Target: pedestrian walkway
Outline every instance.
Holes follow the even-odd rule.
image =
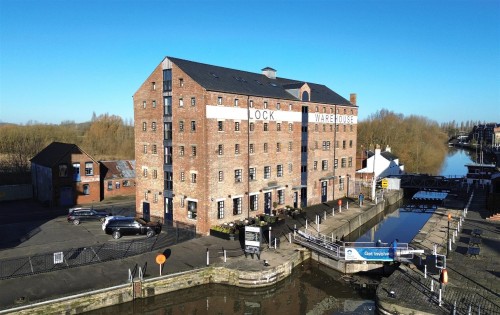
[[[424,249],[426,253],[421,261],[417,258],[414,265],[407,267],[403,266],[388,278],[384,279],[377,289],[378,304],[386,309],[393,309],[404,313],[409,310],[431,314],[450,314],[454,311],[458,314],[500,314],[500,224],[491,222],[486,220],[486,193],[481,190],[476,190],[469,206],[465,220],[462,227],[455,240],[446,262],[446,268],[448,276],[448,284],[444,285],[441,291],[441,303],[439,303],[439,271],[435,266],[435,258],[430,254],[436,244],[438,254],[446,255],[446,248],[448,228],[448,213],[452,213],[451,237],[463,210],[438,209],[416,237],[413,243],[414,247]],[[467,254],[475,229],[482,230],[480,253],[476,258]],[[427,279],[424,274],[426,269],[428,273]]]

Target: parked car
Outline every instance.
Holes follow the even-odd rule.
[[[69,213],[67,218],[68,222],[72,222],[75,226],[76,225],[80,224],[80,222],[85,221],[100,221],[102,222],[106,219],[104,218],[110,215],[107,211],[103,210],[89,209],[80,209],[78,210],[74,210]]]
[[[121,215],[112,215],[105,217],[105,218],[102,224],[102,229],[104,232],[105,228],[111,219],[112,220],[116,219],[131,218]]]
[[[145,235],[149,238],[161,232],[162,227],[161,223],[157,222],[147,222],[141,218],[117,218],[109,221],[105,228],[105,233],[112,236],[114,239],[118,239],[124,235]]]

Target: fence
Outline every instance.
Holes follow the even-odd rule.
[[[0,279],[5,279],[36,274],[97,263],[129,257],[160,249],[194,238],[196,234],[195,226],[177,222],[170,222],[163,226],[163,232],[152,238],[143,238],[126,241],[112,242],[104,244],[98,244],[86,247],[73,248],[66,250],[56,251],[49,253],[43,253],[31,256],[0,260]]]

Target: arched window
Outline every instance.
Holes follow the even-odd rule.
[[[309,101],[309,93],[306,91],[305,90],[302,94],[302,101]]]

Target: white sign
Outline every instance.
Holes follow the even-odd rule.
[[[54,264],[60,264],[64,262],[64,257],[63,252],[57,252],[53,254]]]

